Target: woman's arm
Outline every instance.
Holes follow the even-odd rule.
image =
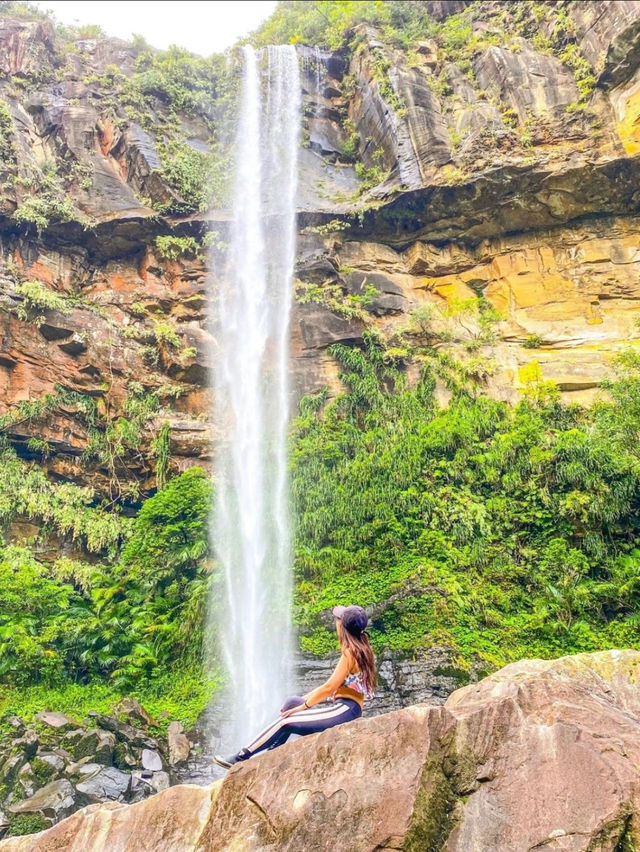
[[[343,653],[331,676],[325,683],[303,696],[304,703],[282,713],[281,716],[287,716],[301,711],[307,709],[315,704],[322,702],[336,691],[349,673],[351,667],[351,663],[348,657]]]
[[[351,666],[351,662],[344,652],[342,654],[339,661],[329,679],[323,684],[310,692],[304,697],[306,704],[310,706],[322,702],[336,691],[342,684],[349,673]]]

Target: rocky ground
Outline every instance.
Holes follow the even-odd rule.
[[[0,786],[1,794],[0,831],[16,833],[39,830],[60,821],[86,804],[100,802],[135,802],[166,789],[178,779],[180,771],[201,748],[200,736],[194,731],[187,736],[180,722],[170,722],[165,736],[158,734],[158,724],[135,699],[124,698],[112,716],[92,713],[84,725],[60,712],[41,711],[30,726],[15,715],[8,719],[9,731],[3,732],[1,746]]]
[[[230,770],[225,779],[210,787],[176,786],[140,804],[92,805],[41,834],[2,840],[0,852],[101,852],[106,849],[122,852],[179,852],[241,849],[253,852],[311,849],[351,852],[398,849],[415,850],[526,852],[536,849],[612,852],[636,848],[640,840],[640,693],[638,689],[640,653],[628,651],[610,651],[546,661],[532,660],[509,665],[481,682],[454,692],[443,707],[417,705],[296,741]]]

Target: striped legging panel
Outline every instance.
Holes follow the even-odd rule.
[[[305,735],[319,732],[339,724],[358,718],[361,714],[361,709],[357,702],[347,699],[339,699],[335,703],[315,706],[287,717],[280,717],[260,732],[254,740],[243,750],[247,757],[267,749],[271,749],[283,744],[292,734]]]

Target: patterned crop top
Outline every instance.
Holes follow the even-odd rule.
[[[374,693],[365,686],[364,680],[362,672],[358,671],[358,672],[347,675],[342,685],[350,688],[362,694],[364,699],[373,699]]]

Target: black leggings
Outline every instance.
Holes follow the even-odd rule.
[[[339,698],[335,702],[313,706],[287,717],[280,717],[268,726],[244,749],[239,754],[240,759],[246,759],[262,751],[275,748],[283,744],[292,734],[305,735],[316,733],[337,725],[359,718],[363,714],[358,702],[351,699]]]

